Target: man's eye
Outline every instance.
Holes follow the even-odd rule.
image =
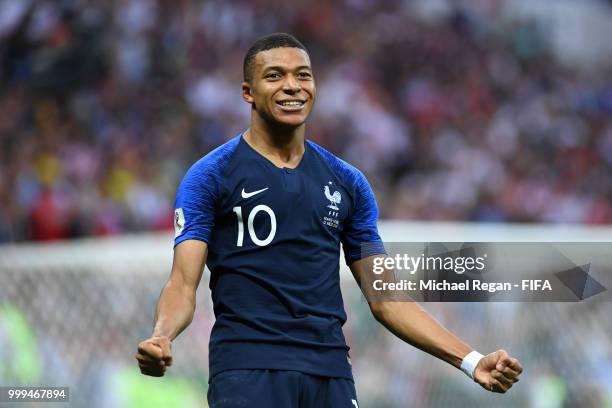
[[[280,74],[276,73],[270,73],[265,76],[265,78],[276,79],[280,78]]]
[[[301,72],[300,74],[299,72],[299,77],[304,78],[311,78],[311,74],[307,72]]]

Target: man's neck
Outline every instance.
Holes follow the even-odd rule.
[[[245,141],[254,149],[269,160],[278,167],[294,168],[298,166],[302,158],[305,151],[304,138],[305,140],[305,124],[295,128],[271,128],[266,122],[259,118],[253,118],[251,125],[244,134]]]

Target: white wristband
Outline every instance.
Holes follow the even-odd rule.
[[[473,379],[475,369],[479,362],[479,361],[485,356],[474,350],[465,356],[461,364],[460,369],[468,376]]]

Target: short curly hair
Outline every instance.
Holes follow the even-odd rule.
[[[244,58],[243,67],[243,77],[245,82],[250,82],[252,79],[254,67],[255,56],[260,52],[277,48],[284,48],[284,47],[301,49],[308,53],[306,47],[292,35],[285,33],[273,33],[268,35],[261,37],[254,42],[248,50]]]

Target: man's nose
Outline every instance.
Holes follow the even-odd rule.
[[[292,92],[298,92],[301,90],[301,86],[298,80],[292,75],[287,75],[283,88],[285,91]]]

